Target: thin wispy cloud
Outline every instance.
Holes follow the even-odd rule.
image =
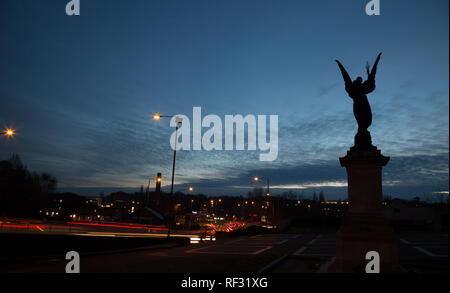
[[[105,6],[102,1],[94,0],[83,3],[84,11],[102,11],[102,13],[85,13],[77,23],[65,16],[63,7],[40,1],[7,1],[0,3],[0,37],[5,45],[0,47],[0,123],[20,127],[16,141],[0,147],[0,157],[4,159],[17,152],[31,170],[50,172],[58,178],[60,189],[77,188],[136,188],[145,184],[159,172],[163,172],[163,185],[167,186],[170,179],[173,155],[169,140],[173,131],[168,120],[152,121],[152,113],[192,115],[192,106],[202,106],[203,115],[250,114],[279,115],[279,153],[276,162],[259,162],[260,151],[178,151],[175,184],[181,190],[189,185],[196,185],[195,190],[209,194],[244,194],[257,185],[250,179],[256,175],[269,178],[276,193],[288,190],[310,192],[324,190],[331,196],[346,197],[346,173],[339,160],[352,145],[357,128],[352,109],[352,101],[347,95],[335,59],[341,59],[353,77],[364,74],[364,63],[383,51],[377,75],[377,89],[368,97],[373,111],[372,142],[391,160],[383,170],[384,192],[406,197],[448,190],[449,122],[448,63],[448,27],[448,1],[439,1],[433,14],[423,9],[425,1],[409,1],[407,6],[391,1],[385,7],[402,18],[378,22],[373,18],[356,17],[351,36],[344,18],[353,17],[361,3],[357,0],[343,3],[292,1],[281,4],[274,0],[250,1],[225,1],[219,4],[201,0],[182,6],[164,1],[136,1]],[[360,36],[360,42],[353,43],[354,34]],[[123,17],[132,17],[133,22],[123,22]]]

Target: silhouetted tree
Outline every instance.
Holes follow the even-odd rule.
[[[42,192],[46,194],[53,193],[55,192],[57,184],[57,179],[50,174],[46,173],[42,173],[39,179]]]
[[[0,162],[0,214],[4,216],[27,217],[39,216],[39,209],[47,198],[43,195],[54,192],[56,188],[57,180],[51,175],[47,173],[40,175],[36,172],[30,173],[23,164],[20,158],[17,154],[13,154],[9,160]]]
[[[295,200],[297,197],[297,195],[291,190],[287,191],[286,191],[282,193],[282,197],[287,199],[290,200]]]
[[[325,200],[324,194],[323,191],[320,191],[319,196],[319,202],[324,202]]]

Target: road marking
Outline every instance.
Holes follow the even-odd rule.
[[[410,244],[412,243],[404,239],[400,239],[401,242],[405,244]]]
[[[280,262],[286,258],[287,258],[288,254],[284,255],[278,258],[270,263],[259,270],[258,269],[257,273],[262,273],[264,272],[276,264]]]
[[[432,246],[436,248],[443,248],[447,247],[446,243],[441,241],[437,241],[419,242],[421,241],[411,242],[401,238],[399,239],[402,243],[410,245],[414,245],[418,247],[421,246]]]
[[[412,247],[415,248],[417,250],[418,250],[423,253],[427,255],[432,257],[436,256],[436,255],[420,247],[416,246]]]
[[[294,255],[299,255],[308,247],[305,246],[301,248],[294,253]]]
[[[320,234],[318,235],[304,246],[297,250],[293,255],[300,256],[298,255],[302,255],[304,256],[305,254],[302,254],[303,251],[307,249],[308,246],[313,244],[320,238],[324,235]],[[334,246],[334,244],[332,245],[328,245],[330,244],[323,245],[321,242],[319,246]],[[308,255],[312,255],[319,256],[319,255],[320,254],[307,254]],[[321,254],[320,255],[320,256],[330,256],[330,255]],[[331,241],[327,241],[330,242],[331,244]]]
[[[211,246],[207,246],[193,249],[187,250],[186,253],[190,253],[196,251],[207,248],[215,247],[215,245],[209,245]]]
[[[414,245],[419,246],[431,247],[436,248],[446,248],[449,246],[444,243],[414,243]]]
[[[254,255],[259,254],[264,251],[268,250],[272,248],[272,246],[268,246],[252,253],[249,253]]]
[[[423,248],[418,246],[416,246],[412,247],[419,251],[427,255],[427,256],[434,257],[448,257],[448,255],[437,255]]]
[[[448,243],[442,242],[415,242],[411,244],[414,244],[412,245],[421,246],[439,246],[444,245],[444,246]]]
[[[307,244],[310,245],[314,244],[316,240],[320,238],[322,235],[320,234],[318,235]]]
[[[262,253],[264,251],[268,250],[272,248],[272,246],[265,246],[259,250],[247,252],[225,251],[199,251],[199,250],[213,247],[216,245],[212,245],[210,246],[205,246],[205,247],[188,250],[187,249],[186,253],[193,253],[212,254],[229,254],[248,255],[254,255]],[[263,247],[261,246],[256,246],[259,247]]]

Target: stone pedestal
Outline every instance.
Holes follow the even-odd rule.
[[[382,167],[388,163],[389,157],[384,156],[374,146],[373,149],[363,149],[352,148],[345,157],[340,158],[341,166],[346,167],[348,178],[348,198],[349,204],[348,211],[339,230],[336,235],[336,256],[327,267],[327,272],[340,272],[344,273],[357,272],[365,272],[365,267],[368,261],[365,257],[367,252],[372,251],[378,252],[380,257],[380,272],[395,272],[399,270],[397,249],[398,241],[387,221],[381,213],[382,201]]]

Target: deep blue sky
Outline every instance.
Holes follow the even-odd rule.
[[[270,177],[272,185],[282,190],[304,191],[306,196],[323,189],[328,198],[346,198],[346,173],[337,160],[352,145],[357,126],[352,113],[352,100],[345,94],[343,80],[333,59],[339,58],[353,78],[364,73],[366,61],[373,62],[378,52],[384,52],[378,68],[376,91],[368,96],[375,116],[371,128],[373,143],[392,159],[383,172],[384,193],[399,197],[421,196],[448,190],[449,160],[449,38],[448,0],[381,0],[381,16],[366,16],[364,8],[368,1],[358,0],[335,1],[329,0],[302,1],[298,0],[141,0],[81,0],[81,16],[65,16],[65,6],[68,0],[1,0],[0,5],[0,124],[17,128],[19,134],[14,141],[0,140],[0,160],[17,152],[31,170],[52,172],[58,179],[60,190],[75,190],[79,187],[96,188],[83,190],[88,194],[98,194],[101,190],[137,188],[159,171],[163,173],[165,185],[169,184],[172,159],[169,138],[172,131],[168,121],[152,121],[153,112],[192,115],[192,106],[201,106],[204,114],[268,114],[279,114],[279,156],[275,162],[259,162],[258,151],[182,151],[177,154],[176,190],[183,190],[191,184],[196,191],[212,195],[243,194],[256,185],[250,181],[254,175]]]

